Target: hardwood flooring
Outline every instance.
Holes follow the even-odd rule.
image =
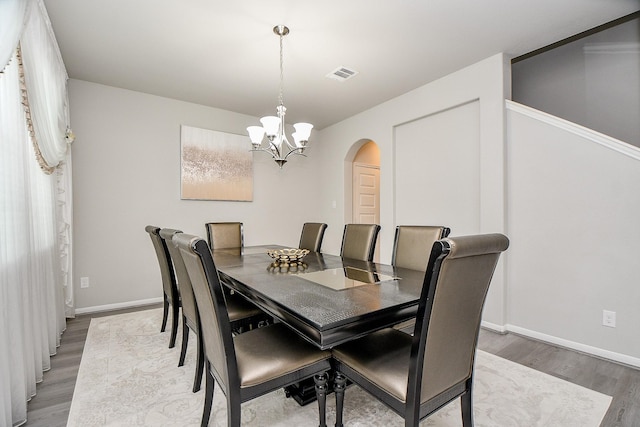
[[[36,386],[36,394],[28,404],[27,423],[23,426],[34,427],[62,427],[66,426],[81,358],[91,318],[131,312],[146,309],[162,307],[162,303],[140,307],[84,315],[80,315],[73,319],[67,319],[67,327],[61,338],[61,343],[56,355],[51,358],[51,369],[44,373],[44,380]],[[171,325],[167,325],[168,331]]]
[[[606,427],[640,427],[640,370],[551,345],[513,334],[502,335],[486,330],[481,330],[478,348],[504,358],[613,397],[612,403],[600,426]],[[66,425],[83,348],[91,318],[128,312],[162,306],[158,305],[78,316],[74,319],[69,319],[57,355],[51,359],[51,370],[45,373],[43,382],[37,385],[37,394],[28,404],[28,420],[25,425],[31,427],[62,427]]]
[[[551,375],[613,397],[612,402],[601,424],[604,427],[640,427],[640,370],[613,362],[534,340],[514,334],[501,335],[485,330],[481,330],[478,347],[483,350]]]

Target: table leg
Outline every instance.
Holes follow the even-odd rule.
[[[344,393],[347,381],[346,377],[339,372],[336,372],[334,379],[334,391],[336,399],[336,422],[335,427],[343,427],[343,423],[342,418],[343,411]]]
[[[326,372],[321,374],[315,375],[314,380],[319,409],[319,416],[320,422],[319,427],[326,427],[326,398],[328,377]]]

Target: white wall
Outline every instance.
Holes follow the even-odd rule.
[[[424,200],[432,200],[432,186],[438,186],[441,193],[454,194],[459,186],[472,187],[477,200],[460,230],[452,226],[452,235],[471,232],[505,232],[504,99],[510,97],[509,63],[503,55],[496,55],[478,63],[384,103],[321,131],[321,141],[324,170],[333,172],[323,174],[322,216],[330,225],[326,232],[324,250],[335,253],[339,252],[342,224],[350,221],[350,163],[359,145],[371,139],[379,146],[381,154],[381,262],[390,262],[395,226],[405,219],[415,224],[435,224],[448,225],[445,214],[448,208],[446,198],[432,201],[441,206],[420,215]],[[408,165],[398,163],[396,156],[406,154],[403,147],[410,145],[416,149],[414,159],[434,159],[451,152],[451,147],[432,134],[424,137],[423,141],[414,141],[412,132],[403,132],[411,122],[429,122],[429,117],[446,116],[446,111],[464,109],[466,105],[473,105],[472,119],[458,124],[475,142],[477,149],[468,161],[477,164],[475,175],[456,176],[453,172],[434,182],[416,182],[412,185],[403,185],[420,168],[420,164]],[[502,262],[496,272],[485,307],[484,320],[499,329],[506,323],[504,301],[504,266]]]
[[[267,154],[254,154],[254,201],[249,202],[193,201],[180,199],[180,124],[244,135],[246,126],[257,123],[259,119],[226,111],[72,79],[69,88],[72,126],[77,137],[73,145],[74,229],[74,272],[76,303],[79,311],[161,297],[160,273],[150,239],[143,228],[149,224],[180,229],[186,232],[205,236],[204,223],[210,221],[243,221],[245,228],[245,245],[276,243],[297,246],[303,221],[319,222],[325,219],[318,213],[320,205],[316,192],[319,164],[315,140],[311,140],[307,158],[297,156],[291,159],[281,172]],[[81,289],[79,285],[80,277],[90,277],[90,288]]]
[[[396,191],[395,198],[396,220],[397,224],[422,224],[428,220],[431,225],[447,225],[455,236],[480,233],[480,188],[481,184],[480,163],[480,116],[479,101],[474,101],[458,106],[397,126],[395,130],[395,188],[406,191]]]
[[[640,289],[640,149],[593,132],[579,126],[514,103],[509,103],[507,117],[508,143],[508,234],[511,240],[508,256],[508,329],[541,339],[640,367],[640,342],[638,338]],[[617,328],[602,326],[602,310],[616,311]]]

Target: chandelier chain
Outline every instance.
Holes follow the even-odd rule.
[[[283,93],[284,89],[283,80],[283,34],[279,34],[280,44],[280,78],[279,99],[279,105],[284,105],[283,100]]]

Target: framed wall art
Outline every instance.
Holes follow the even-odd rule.
[[[181,125],[181,198],[185,200],[215,200],[238,201],[253,201],[253,158],[249,145],[248,138],[245,136]]]

